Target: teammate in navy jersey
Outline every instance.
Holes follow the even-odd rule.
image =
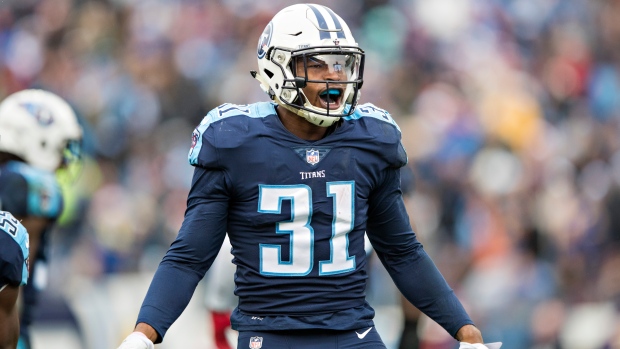
[[[55,175],[56,170],[67,165],[79,155],[79,147],[82,131],[75,114],[69,105],[58,96],[48,91],[29,89],[14,93],[0,103],[0,209],[11,212],[26,228],[30,236],[31,252],[30,281],[23,289],[23,304],[21,308],[19,349],[27,349],[31,347],[29,329],[40,290],[45,287],[47,271],[47,244],[49,233],[55,222],[62,212],[63,200]]]
[[[17,344],[19,335],[19,321],[17,301],[19,293],[20,287],[27,283],[28,275],[29,239],[27,231],[21,223],[7,211],[0,211],[0,349],[15,348]]]
[[[481,334],[416,238],[403,203],[400,186],[400,168],[408,162],[399,129],[389,113],[371,104],[358,105],[363,78],[364,53],[358,46],[345,22],[329,8],[320,5],[298,4],[282,9],[265,28],[257,48],[258,70],[252,74],[273,101],[244,105],[224,104],[210,111],[193,133],[189,159],[195,170],[184,220],[177,237],[160,263],[141,308],[134,331],[120,345],[119,349],[146,349],[163,340],[167,331],[188,304],[197,285],[213,262],[227,233],[232,246],[233,262],[236,266],[235,293],[240,301],[231,315],[232,328],[239,331],[237,348],[300,349],[386,348],[373,325],[374,311],[365,299],[367,257],[364,248],[365,230],[378,256],[403,294],[415,305],[440,324],[465,347],[484,348]]]

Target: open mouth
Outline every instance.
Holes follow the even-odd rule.
[[[319,97],[325,109],[329,109],[331,110],[336,109],[340,106],[340,102],[343,94],[343,89],[331,88],[323,91],[319,93]]]

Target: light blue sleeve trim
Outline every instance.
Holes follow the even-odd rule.
[[[276,104],[271,102],[262,102],[254,104],[255,111],[254,115],[250,115],[253,117],[259,118],[268,116],[273,115],[277,115],[276,109],[275,108]]]
[[[24,257],[24,265],[22,271],[22,276],[21,285],[26,285],[29,275],[28,256],[29,258],[29,236],[25,227],[20,224],[18,228],[18,233],[16,239],[20,247]]]

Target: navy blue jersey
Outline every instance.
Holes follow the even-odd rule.
[[[8,212],[4,211],[0,211],[0,289],[7,285],[19,286],[27,284],[28,274],[29,238],[28,234],[23,225]]]
[[[189,160],[196,168],[187,204],[186,216],[179,233],[159,267],[142,307],[138,321],[149,323],[162,336],[186,306],[195,287],[216,257],[225,235],[229,235],[236,266],[235,283],[239,304],[231,316],[232,328],[242,330],[322,329],[346,330],[372,327],[373,310],[365,300],[367,258],[364,247],[364,231],[399,286],[418,303],[430,309],[440,298],[453,297],[452,292],[426,255],[411,228],[400,190],[400,169],[407,161],[399,128],[387,112],[370,104],[361,105],[330,134],[321,140],[307,141],[294,136],[280,122],[273,103],[257,103],[250,105],[223,105],[209,112],[194,132]],[[456,315],[456,322],[471,322],[464,312]],[[429,280],[432,291],[421,284]]]

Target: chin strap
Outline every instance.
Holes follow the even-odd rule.
[[[298,108],[295,108],[290,105],[283,102],[278,98],[276,97],[275,99],[278,104],[284,108],[305,119],[309,118],[309,112]]]
[[[258,71],[251,70],[250,73],[252,77],[259,81],[259,85],[262,90],[269,95],[271,99],[274,99],[275,95],[275,94],[270,88],[268,83],[261,75],[256,72]]]

